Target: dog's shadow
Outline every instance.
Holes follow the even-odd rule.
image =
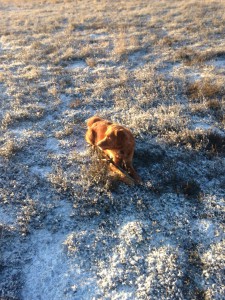
[[[137,169],[143,168],[147,168],[151,167],[152,164],[162,162],[165,158],[166,152],[161,146],[157,145],[151,145],[153,144],[142,147],[140,146],[136,148],[133,159],[135,167],[137,167]]]

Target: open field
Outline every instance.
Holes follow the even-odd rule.
[[[158,299],[183,300],[225,300],[225,80],[225,1],[209,0],[196,1],[114,0],[73,0],[0,0],[0,300],[85,300],[94,299],[153,300]],[[84,137],[86,129],[85,120],[95,114],[125,125],[134,133],[136,141],[134,165],[144,182],[140,185],[129,187],[112,179],[107,172],[107,168],[87,146]]]

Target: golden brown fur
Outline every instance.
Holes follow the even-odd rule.
[[[94,116],[87,120],[87,127],[88,127],[85,138],[88,143],[98,147],[102,150],[105,155],[113,160],[114,164],[110,163],[110,169],[115,173],[119,175],[123,181],[127,182],[126,175],[121,172],[117,167],[122,168],[127,171],[129,175],[133,178],[135,182],[139,182],[140,178],[133,168],[132,163],[133,156],[134,152],[135,141],[133,136],[130,130],[122,126],[103,119],[97,116]]]

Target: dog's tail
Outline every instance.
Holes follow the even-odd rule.
[[[94,123],[102,120],[103,119],[98,116],[94,116],[90,118],[87,120],[87,126],[89,127],[93,126],[91,125],[94,124]]]

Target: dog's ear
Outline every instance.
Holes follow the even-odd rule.
[[[91,129],[89,129],[86,133],[86,134],[85,138],[88,143],[94,145],[95,145],[96,135],[95,131]]]
[[[116,131],[116,134],[117,140],[119,143],[123,141],[124,140],[126,135],[123,129],[120,129]]]

